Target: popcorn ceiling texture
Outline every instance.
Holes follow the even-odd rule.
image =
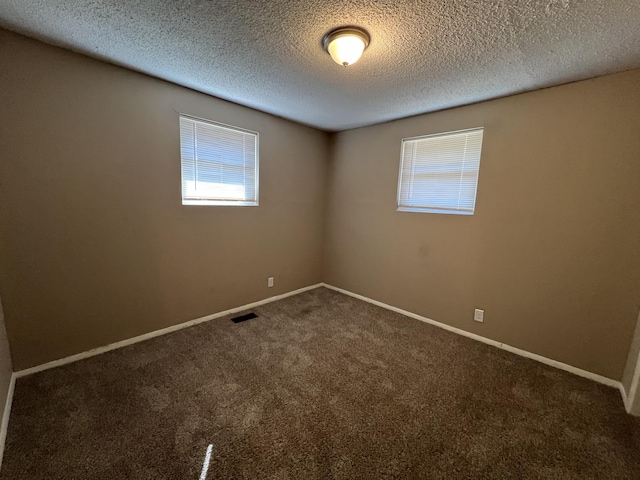
[[[183,85],[209,94],[319,128],[332,131],[362,126],[638,67],[640,62],[640,7],[637,0],[446,0],[318,0],[310,3],[293,0],[254,1],[160,0],[5,0],[0,3],[0,25],[35,38]],[[373,40],[359,63],[345,69],[336,65],[320,46],[325,32],[348,23],[361,26],[369,31]]]

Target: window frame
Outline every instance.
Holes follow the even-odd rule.
[[[198,122],[239,133],[253,135],[255,138],[255,200],[247,201],[220,200],[204,197],[200,199],[185,199],[182,189],[185,182],[183,168],[182,145],[181,137],[179,140],[180,146],[180,181],[182,206],[259,206],[259,132],[207,119],[184,113],[179,113],[179,136],[181,136],[180,121],[183,118],[191,121]],[[194,158],[194,162],[197,162],[197,158]]]
[[[452,131],[436,133],[404,138],[401,141],[401,150],[397,189],[397,206],[396,211],[402,212],[425,213],[447,214],[471,216],[475,214],[475,209],[477,201],[477,193],[480,173],[479,170],[482,157],[482,146],[484,142],[484,126]],[[481,131],[483,135],[480,147],[480,156],[478,162],[478,172],[475,184],[475,192],[473,205],[471,211],[465,210],[461,210],[451,207],[415,206],[401,206],[403,172],[405,157],[405,147],[407,142],[422,140],[439,137],[444,137],[466,133],[471,133],[477,131]],[[461,173],[465,172],[462,169]]]

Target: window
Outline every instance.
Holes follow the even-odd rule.
[[[405,139],[402,142],[402,152],[398,190],[398,210],[403,211],[470,215],[474,212],[483,134],[483,128]]]
[[[182,177],[182,205],[217,205],[254,206],[258,205],[258,133],[181,115],[180,120],[180,134]]]

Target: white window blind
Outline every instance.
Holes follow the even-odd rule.
[[[181,115],[180,120],[180,133],[182,176],[182,205],[228,205],[251,206],[258,205],[258,137],[257,133]]]
[[[483,128],[406,139],[402,140],[402,154],[398,190],[398,211],[404,211],[470,215],[474,213],[483,135]]]

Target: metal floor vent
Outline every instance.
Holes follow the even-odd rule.
[[[247,314],[232,318],[231,320],[235,323],[239,323],[248,320],[255,318],[257,318],[257,315],[252,312]]]

